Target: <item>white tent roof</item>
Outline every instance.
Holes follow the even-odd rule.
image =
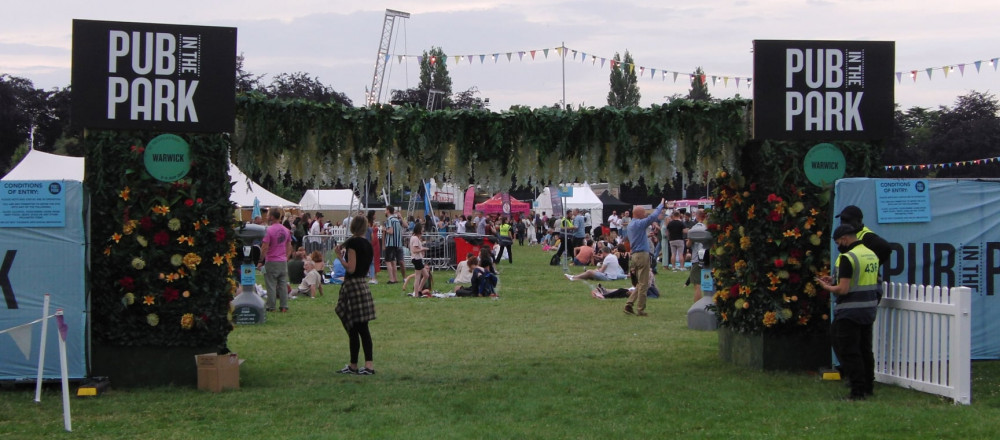
[[[83,181],[84,175],[84,158],[58,155],[34,150],[30,150],[16,167],[1,180],[68,180]],[[295,203],[284,199],[259,186],[256,182],[248,181],[248,177],[234,165],[230,162],[229,167],[230,178],[236,182],[229,199],[239,206],[247,207],[252,206],[255,196],[259,201],[261,206],[277,206],[281,207],[296,206]]]
[[[19,164],[0,180],[70,180],[83,182],[84,177],[84,158],[78,157],[63,156],[30,149]]]
[[[603,204],[600,199],[593,191],[587,183],[582,184],[572,184],[573,192],[573,196],[566,198],[565,202],[564,209],[575,209],[590,210],[593,223],[599,223],[603,213]],[[535,211],[538,212],[543,211],[551,215],[552,213],[552,207],[550,195],[550,190],[547,186],[535,200],[536,204]]]
[[[258,184],[250,179],[237,167],[230,162],[229,167],[230,179],[236,182],[232,189],[230,200],[240,207],[252,207],[254,204],[254,198],[258,199],[260,206],[265,207],[285,207],[296,206],[296,203],[286,200],[263,188]]]
[[[353,191],[349,189],[331,190],[324,190],[312,189],[306,191],[299,203],[301,209],[309,211],[312,210],[327,210],[350,211],[364,209],[361,202],[356,196]]]

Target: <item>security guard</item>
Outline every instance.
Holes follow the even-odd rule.
[[[890,244],[884,239],[867,227],[863,222],[863,213],[861,209],[854,205],[849,205],[842,210],[836,217],[840,219],[842,225],[847,224],[854,226],[858,240],[878,256],[880,268],[885,268],[889,263],[892,251]]]
[[[863,400],[873,394],[874,372],[874,356],[872,346],[872,332],[878,304],[878,278],[879,260],[875,253],[858,240],[854,226],[850,224],[842,224],[835,229],[833,238],[841,254],[836,261],[835,270],[835,278],[825,277],[816,279],[821,287],[835,295],[834,319],[831,329],[832,345],[841,365],[841,369],[849,381],[851,391],[846,400]]]

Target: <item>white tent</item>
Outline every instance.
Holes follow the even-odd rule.
[[[84,158],[58,155],[34,150],[30,150],[11,172],[0,180],[65,180],[84,181]],[[286,200],[268,191],[255,182],[248,180],[247,176],[230,162],[229,171],[231,180],[236,182],[231,193],[230,200],[240,207],[252,207],[255,197],[259,200],[260,205],[264,207],[275,206],[284,207],[297,206],[294,202]]]
[[[258,200],[261,207],[287,207],[296,206],[296,203],[286,200],[263,188],[258,184],[250,179],[240,170],[234,164],[230,163],[229,168],[230,179],[235,182],[231,192],[230,200],[240,207],[253,207],[255,198]]]
[[[83,182],[84,177],[84,158],[57,155],[36,150],[29,150],[19,164],[0,180],[70,180]]]
[[[594,192],[587,183],[583,184],[574,184],[570,185],[573,189],[573,196],[569,197],[564,200],[564,209],[579,209],[591,212],[592,224],[600,224],[603,214],[603,204],[600,199]],[[553,213],[550,195],[550,190],[547,186],[535,200],[535,211],[539,213],[543,211],[550,215]]]
[[[309,211],[321,211],[325,210],[346,211],[354,211],[364,209],[360,199],[354,194],[353,190],[348,189],[332,190],[324,190],[312,189],[306,191],[299,203],[302,210]]]

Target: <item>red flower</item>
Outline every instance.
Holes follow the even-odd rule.
[[[159,231],[154,235],[153,240],[155,245],[161,246],[165,246],[170,243],[170,239],[169,234],[165,231]]]
[[[224,228],[221,227],[217,229],[215,234],[215,238],[217,242],[221,242],[225,240],[226,236],[226,232]]]
[[[781,213],[776,210],[772,210],[769,216],[769,220],[773,222],[777,222],[781,220]]]
[[[789,251],[790,257],[797,259],[801,259],[804,255],[802,250],[797,248]]]
[[[720,225],[718,224],[712,223],[707,226],[707,229],[712,232],[718,231],[720,229]]]
[[[794,272],[789,274],[789,283],[796,284],[800,283],[801,281],[801,277],[798,273],[794,273]]]
[[[129,291],[133,290],[134,286],[134,279],[128,276],[125,276],[119,280],[119,284],[124,290]]]
[[[195,202],[191,199],[186,199],[184,203],[187,207],[189,207],[193,206]]]
[[[208,315],[206,314],[201,314],[200,317],[199,317],[202,322],[207,323],[209,319]]]
[[[153,226],[152,220],[149,216],[145,216],[140,219],[140,226],[142,230],[146,231],[150,230]]]
[[[170,287],[166,287],[163,293],[163,297],[166,302],[171,302],[177,300],[179,296],[179,292],[176,288]]]
[[[752,191],[756,191],[757,187],[757,184],[755,183],[751,183],[750,186],[750,190]]]
[[[773,193],[772,193],[768,195],[767,201],[773,203],[780,203],[783,199],[775,194]]]
[[[739,293],[739,284],[734,284],[734,285],[730,287],[729,292],[730,297],[736,297]]]
[[[780,258],[774,260],[774,266],[777,268],[781,268],[784,266],[785,262],[781,259]]]
[[[202,204],[203,203],[203,199],[199,197],[199,198],[196,199],[196,201],[198,204]]]

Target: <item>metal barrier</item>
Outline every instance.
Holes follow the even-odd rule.
[[[424,256],[424,264],[430,268],[439,270],[444,269],[454,269],[453,258],[453,252],[454,244],[448,240],[454,234],[441,234],[437,232],[426,232],[422,234],[422,238],[424,245],[427,249]],[[403,240],[404,264],[408,267],[412,267],[411,256],[408,248],[408,244],[412,233],[407,231],[403,233]]]
[[[953,399],[955,403],[968,405],[971,401],[971,289],[964,287],[921,286],[893,283],[885,283],[886,293],[879,306],[879,311],[874,330],[875,378],[882,383],[893,384],[947,397]]]

